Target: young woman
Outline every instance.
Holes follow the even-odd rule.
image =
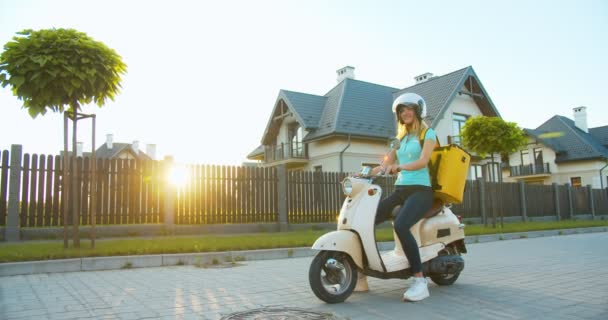
[[[399,173],[398,177],[395,183],[396,187],[393,193],[380,202],[377,212],[375,224],[378,224],[390,218],[392,210],[397,206],[402,205],[400,210],[394,221],[394,227],[411,267],[414,278],[413,284],[403,295],[403,300],[414,301],[419,301],[429,296],[428,284],[422,272],[422,265],[417,243],[410,230],[432,206],[433,194],[428,168],[429,161],[436,142],[436,133],[430,128],[426,131],[423,145],[420,145],[420,131],[427,126],[422,120],[426,115],[426,107],[423,97],[413,93],[406,93],[399,96],[393,103],[393,111],[396,115],[398,123],[398,131],[397,138],[401,141],[399,150],[392,150],[380,166],[373,168],[372,175],[382,171],[389,173]]]

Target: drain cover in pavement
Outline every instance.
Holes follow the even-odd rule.
[[[311,311],[302,309],[294,308],[272,307],[267,308],[263,308],[234,313],[220,318],[223,320],[259,320],[263,319],[278,320],[340,320],[344,319],[331,314]]]

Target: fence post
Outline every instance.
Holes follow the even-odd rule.
[[[485,202],[485,180],[483,176],[477,179],[477,180],[479,184],[480,206],[480,207],[482,222],[486,227],[487,225],[486,209]]]
[[[175,187],[169,178],[173,165],[173,156],[165,156],[163,163],[163,168],[162,172],[163,176],[161,181],[163,181],[164,189],[164,196],[165,198],[163,212],[164,222],[163,220],[164,225],[170,229],[173,229],[176,214],[175,209]]]
[[[570,184],[568,182],[566,185],[567,192],[567,196],[569,207],[568,205],[569,211],[569,219],[572,219],[574,215],[573,201],[572,188]]]
[[[277,181],[278,211],[278,215],[279,231],[288,231],[287,196],[287,169],[284,164],[277,167]]]
[[[5,241],[19,241],[20,239],[19,201],[19,197],[21,186],[22,156],[22,145],[11,145],[10,160],[9,188],[8,207],[8,211],[6,223],[5,233],[4,237]]]
[[[553,188],[554,204],[556,212],[557,221],[561,221],[561,217],[559,197],[559,188],[557,183],[552,183]]]
[[[523,222],[528,222],[527,212],[526,201],[525,184],[522,179],[519,182],[520,203],[520,204]]]
[[[589,207],[591,211],[592,219],[595,219],[595,212],[594,201],[593,190],[592,185],[587,185],[588,197],[589,203]]]

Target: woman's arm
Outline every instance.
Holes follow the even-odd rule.
[[[371,175],[375,175],[382,171],[386,171],[386,169],[390,167],[395,161],[396,157],[396,151],[393,149],[385,156],[380,166],[374,167],[371,172]]]

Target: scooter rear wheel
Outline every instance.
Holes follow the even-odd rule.
[[[458,278],[460,274],[460,272],[456,272],[458,273],[446,274],[430,274],[429,276],[433,282],[437,284],[438,285],[443,286],[452,285]],[[457,250],[451,247],[446,247],[443,251],[438,254],[440,255],[460,255]]]
[[[353,292],[357,282],[357,269],[350,256],[343,252],[329,251],[322,251],[316,255],[311,264],[309,271],[309,283],[314,294],[320,299],[328,303],[339,303],[345,301]]]
[[[457,273],[453,274],[435,274],[429,275],[432,281],[438,285],[444,286],[451,285],[457,280],[460,274],[461,273]]]

